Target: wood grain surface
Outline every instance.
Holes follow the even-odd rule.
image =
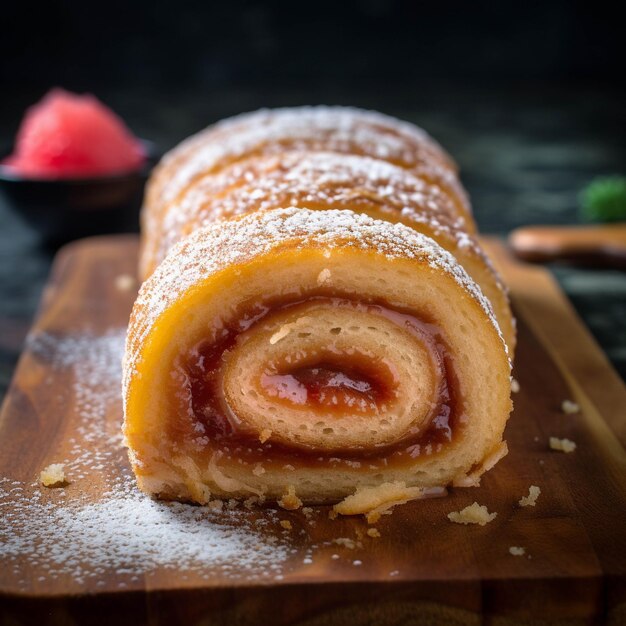
[[[18,578],[13,564],[0,567],[0,624],[118,624],[149,625],[296,624],[311,626],[326,624],[626,624],[626,389],[546,270],[513,262],[499,242],[485,242],[509,285],[519,324],[519,345],[514,374],[521,387],[506,433],[510,454],[482,479],[481,488],[452,490],[447,497],[415,502],[397,508],[377,524],[381,538],[363,538],[361,548],[352,549],[324,544],[338,537],[361,537],[369,527],[362,518],[328,519],[325,510],[317,511],[313,526],[300,511],[275,513],[299,530],[281,580],[251,581],[244,573],[227,579],[194,571],[183,577],[174,569],[158,568],[121,587],[116,571],[104,571],[98,581],[67,576],[49,577],[23,557]],[[117,277],[136,273],[137,239],[123,236],[85,240],[66,247],[58,257],[30,337],[105,333],[125,325],[136,291],[121,287]],[[22,355],[0,417],[0,476],[32,485],[43,466],[68,456],[77,425],[76,402],[66,373],[32,350],[30,341]],[[129,471],[124,451],[119,446],[110,453],[110,465],[66,486],[67,501],[80,496],[96,502],[115,474]],[[452,524],[446,515],[477,500],[499,515],[485,527]],[[119,396],[109,393],[102,426],[114,441],[122,420]],[[567,437],[577,443],[576,452],[565,454],[549,450],[549,436]],[[533,484],[543,490],[535,507],[520,508],[517,503]],[[581,412],[566,416],[559,407],[565,398],[578,402]],[[527,553],[523,558],[509,554],[509,546],[525,546]],[[303,562],[311,544],[318,546],[311,564]],[[246,512],[252,520],[270,514],[262,509]]]

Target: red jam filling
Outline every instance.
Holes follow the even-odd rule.
[[[268,397],[281,401],[288,405],[305,406],[312,406],[327,413],[343,413],[350,411],[365,414],[375,412],[386,402],[392,399],[396,392],[397,384],[392,373],[387,366],[381,363],[376,369],[369,359],[354,354],[349,356],[344,356],[341,364],[328,360],[286,371],[275,371],[275,368],[269,368],[261,375],[260,382]]]
[[[436,454],[444,445],[452,440],[464,421],[463,408],[458,382],[441,332],[434,325],[393,309],[386,304],[355,302],[346,298],[313,297],[301,302],[284,304],[278,302],[266,303],[252,307],[232,325],[223,329],[217,342],[200,341],[188,354],[178,356],[172,375],[172,412],[182,418],[169,421],[169,437],[178,442],[202,440],[203,445],[246,463],[311,466],[365,463],[370,469],[401,465],[423,454]],[[225,401],[221,389],[221,371],[229,351],[234,345],[239,335],[267,315],[314,301],[326,302],[330,305],[359,308],[388,318],[412,332],[418,337],[430,336],[443,364],[444,376],[439,390],[438,405],[431,423],[425,431],[413,433],[401,441],[381,448],[353,449],[326,454],[270,440],[260,442],[257,434],[241,428]],[[291,369],[270,364],[260,377],[261,386],[269,398],[293,405],[313,405],[325,413],[352,411],[367,414],[393,398],[397,391],[397,383],[389,366],[356,353],[337,359],[323,359]]]

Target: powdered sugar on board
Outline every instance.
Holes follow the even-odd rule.
[[[56,578],[69,575],[79,584],[89,581],[97,583],[108,573],[120,577],[119,586],[124,587],[159,568],[175,569],[183,575],[193,572],[202,578],[235,576],[243,570],[249,579],[265,579],[280,575],[289,550],[279,536],[260,531],[244,510],[228,510],[223,512],[177,503],[166,503],[154,501],[138,492],[131,480],[123,479],[94,503],[79,495],[70,498],[56,493],[44,494],[37,490],[31,494],[26,487],[7,480],[0,487],[0,538],[0,558],[17,575],[32,576],[35,570],[35,578]],[[278,526],[276,516],[271,511],[267,519],[267,526]]]
[[[119,385],[115,383],[121,379],[121,364],[126,328],[112,329],[101,335],[86,333],[60,337],[44,332],[28,336],[27,347],[35,356],[50,363],[53,369],[66,369],[72,372],[73,382],[71,394],[81,420],[76,429],[76,434],[81,440],[80,445],[77,440],[73,449],[78,453],[82,444],[92,442],[101,444],[104,434],[103,428],[108,408],[116,405],[120,397]],[[114,437],[121,442],[121,434],[116,432]]]
[[[54,373],[70,373],[72,382],[68,389],[59,389],[59,402],[76,416],[62,458],[49,459],[64,462],[69,486],[47,490],[37,482],[22,482],[6,477],[0,479],[0,560],[25,590],[44,581],[72,579],[73,583],[95,590],[113,577],[119,588],[131,587],[157,571],[175,569],[183,580],[245,576],[246,581],[280,578],[287,559],[296,549],[286,541],[277,511],[264,509],[259,517],[246,510],[226,507],[221,510],[175,503],[155,502],[137,490],[120,437],[121,411],[120,396],[121,362],[125,329],[118,328],[99,336],[87,333],[60,337],[45,332],[29,337],[27,348],[36,359],[46,363],[51,370],[49,384],[54,385],[59,380]]]

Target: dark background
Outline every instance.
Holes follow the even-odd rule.
[[[414,121],[432,133],[458,160],[482,231],[503,234],[519,224],[576,222],[578,191],[596,175],[626,173],[624,73],[625,41],[623,21],[608,2],[422,2],[371,0],[295,2],[196,1],[58,2],[3,2],[0,18],[0,143],[10,144],[25,107],[39,99],[51,85],[95,93],[122,116],[138,135],[154,140],[163,151],[196,130],[224,116],[265,106],[323,103],[348,104],[377,109]],[[6,387],[49,269],[51,252],[38,246],[37,238],[0,198],[0,394]],[[577,270],[556,267],[556,276],[622,375],[626,375],[626,275],[617,271]]]
[[[328,96],[324,88],[338,84],[361,88],[369,86],[380,92],[388,82],[407,86],[416,81],[453,84],[481,82],[556,81],[589,81],[613,84],[623,70],[624,37],[622,21],[610,3],[559,0],[516,3],[506,2],[420,2],[384,0],[318,0],[314,2],[202,1],[159,2],[154,0],[79,2],[53,0],[45,3],[11,2],[3,6],[1,47],[3,76],[10,86],[45,89],[54,81],[75,89],[91,89],[95,86],[168,91],[189,86],[208,94],[216,88],[239,86],[308,86],[317,99]]]

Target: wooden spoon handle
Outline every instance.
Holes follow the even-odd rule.
[[[626,268],[626,224],[620,223],[611,225],[589,226],[540,227],[536,226],[518,228],[511,233],[508,240],[513,252],[522,259],[534,262],[542,262],[562,260],[621,268]]]

